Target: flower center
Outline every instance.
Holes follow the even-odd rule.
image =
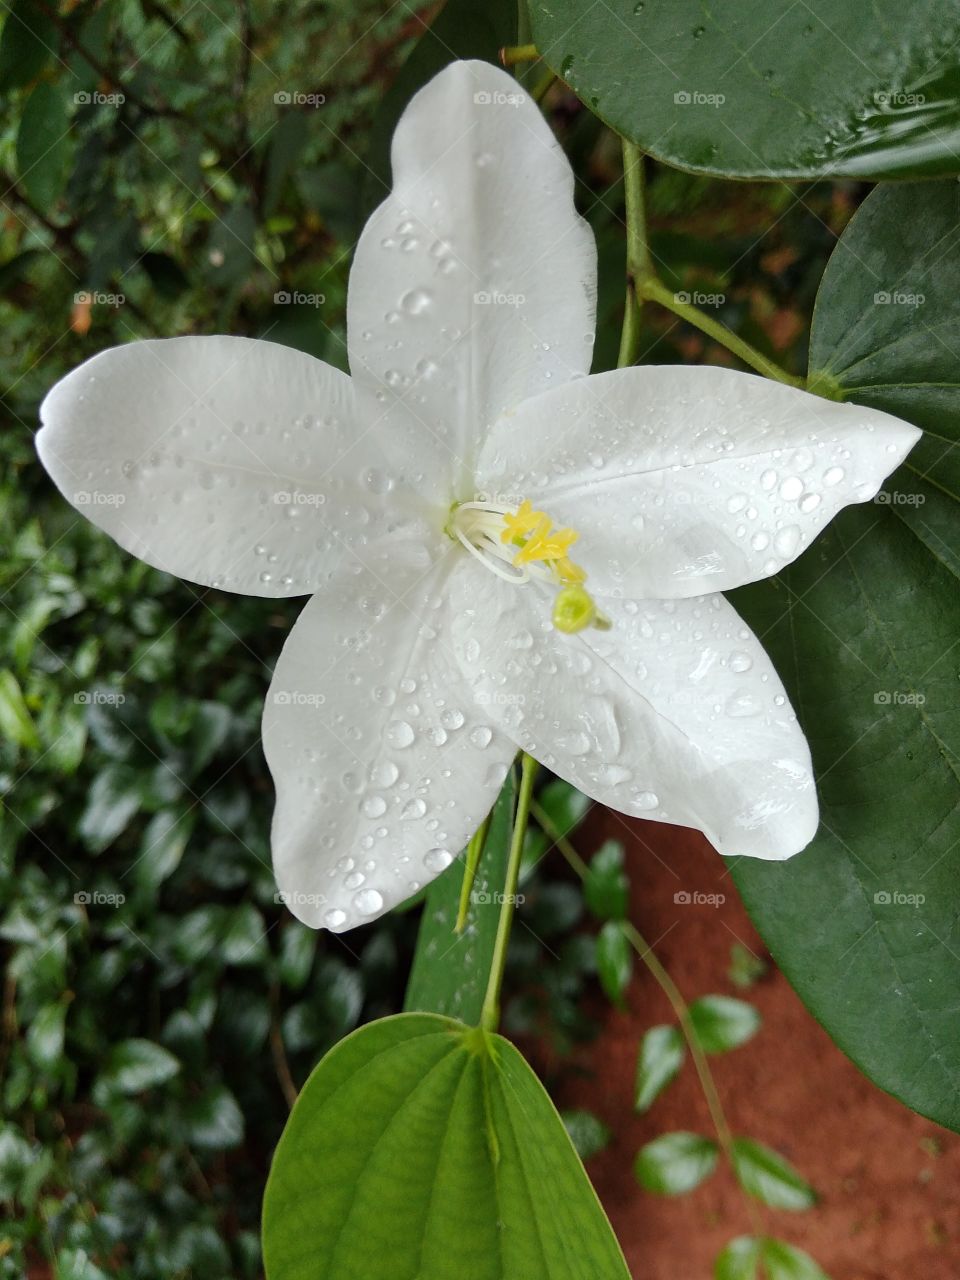
[[[548,514],[533,508],[529,500],[524,499],[519,505],[508,505],[485,500],[460,503],[453,506],[445,531],[493,573],[511,583],[524,584],[536,577],[558,587],[552,615],[553,625],[562,632],[572,634],[591,626],[607,630],[612,623],[599,610],[585,585],[587,573],[570,559],[568,552],[580,535],[572,528],[556,528]]]

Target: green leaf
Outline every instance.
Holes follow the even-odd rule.
[[[756,178],[936,176],[957,172],[960,167],[960,77],[950,51],[960,39],[960,8],[935,0],[916,0],[906,9],[896,0],[848,0],[840,6],[825,0],[741,0],[735,5],[707,6],[700,0],[617,0],[585,9],[581,0],[530,0],[533,39],[549,64],[607,124],[659,159],[686,170]]]
[[[169,877],[178,867],[195,823],[195,816],[191,811],[179,812],[174,809],[161,809],[153,816],[146,829],[134,873],[140,885],[154,890]]]
[[[762,1242],[752,1237],[745,1236],[736,1238],[728,1243],[717,1257],[714,1270],[714,1280],[759,1280],[758,1269],[760,1262]]]
[[[158,1086],[166,1082],[180,1071],[180,1063],[170,1052],[159,1045],[145,1039],[135,1038],[116,1043],[111,1049],[104,1068],[99,1077],[95,1088],[98,1098],[115,1094],[133,1095]]]
[[[245,903],[236,908],[228,917],[221,944],[221,952],[225,963],[241,966],[252,966],[262,964],[268,952],[266,937],[267,930],[262,916],[254,905]]]
[[[635,1096],[634,1109],[638,1112],[646,1112],[658,1096],[677,1075],[685,1059],[685,1042],[679,1029],[670,1025],[658,1025],[649,1029],[642,1040],[636,1068]]]
[[[468,1024],[479,1021],[501,908],[495,897],[503,890],[517,788],[512,769],[495,804],[483,854],[477,870],[464,929],[458,936],[454,931],[465,864],[460,857],[431,884],[428,890],[405,1000],[405,1010],[438,1013],[457,1017]]]
[[[264,1203],[264,1256],[268,1280],[337,1280],[347,1276],[387,1280],[406,1274],[427,1280],[491,1280],[630,1280],[623,1257],[560,1119],[543,1088],[517,1050],[506,1040],[431,1014],[403,1014],[368,1024],[337,1045],[312,1073],[296,1103],[274,1157]]]
[[[632,953],[628,942],[618,922],[610,921],[601,928],[596,940],[596,958],[598,975],[602,986],[609,999],[619,1007],[623,1007],[625,993],[632,974]]]
[[[185,1109],[183,1117],[185,1139],[191,1146],[208,1150],[226,1150],[240,1145],[243,1141],[244,1129],[243,1115],[232,1093],[222,1085],[206,1091],[194,1102]]]
[[[690,1006],[689,1012],[700,1044],[704,1051],[711,1054],[728,1051],[745,1043],[753,1037],[761,1025],[761,1018],[756,1009],[747,1002],[720,995],[709,995],[695,1000]]]
[[[957,806],[960,747],[960,701],[956,641],[960,631],[960,377],[955,351],[960,333],[960,260],[951,249],[956,236],[957,184],[948,183],[879,187],[855,215],[828,264],[816,305],[810,351],[813,384],[907,418],[929,432],[884,488],[890,500],[849,508],[781,578],[736,592],[732,601],[762,639],[781,673],[812,747],[821,809],[821,832],[803,856],[775,866],[744,859],[734,864],[733,875],[754,921],[778,964],[832,1038],[875,1082],[938,1123],[960,1130],[960,1038],[956,1035],[954,957],[960,949],[960,811]]]
[[[734,1171],[740,1184],[746,1192],[770,1207],[800,1211],[809,1208],[815,1203],[816,1197],[812,1188],[783,1158],[766,1146],[747,1139],[735,1139],[733,1146]]]
[[[590,860],[588,875],[583,886],[584,897],[588,907],[601,920],[623,920],[627,914],[629,891],[629,881],[624,868],[624,852],[622,844],[614,840],[607,840]]]
[[[34,750],[39,748],[39,738],[19,684],[12,672],[3,669],[0,673],[0,734],[19,746]]]
[[[744,1236],[735,1239],[728,1244],[717,1258],[714,1274],[715,1280],[830,1280],[808,1254],[781,1241],[769,1237],[760,1239]]]
[[[92,852],[99,852],[106,848],[126,827],[140,806],[139,776],[128,766],[121,764],[108,764],[96,777],[87,798],[87,803],[78,825],[78,833]]]
[[[66,91],[63,86],[41,82],[34,89],[24,107],[17,135],[16,146],[17,169],[20,180],[29,197],[44,210],[57,201],[67,180],[72,148],[66,101]]]
[[[52,21],[33,0],[16,0],[7,8],[0,41],[0,88],[4,92],[25,86],[35,79],[54,55],[59,40]]]
[[[713,1173],[718,1160],[718,1148],[715,1142],[693,1132],[679,1131],[663,1135],[644,1146],[637,1155],[634,1168],[636,1178],[646,1190],[660,1194],[677,1195],[691,1191]]]
[[[561,1112],[561,1118],[580,1159],[585,1161],[602,1150],[609,1144],[611,1133],[608,1127],[592,1112],[582,1109],[574,1109]]]
[[[26,1046],[32,1062],[43,1070],[50,1071],[61,1061],[64,1047],[65,1021],[67,1006],[62,1001],[42,1007],[32,1020],[26,1036]]]
[[[306,983],[312,967],[317,947],[317,933],[294,920],[285,922],[280,935],[278,970],[282,983],[293,990],[301,990]]]

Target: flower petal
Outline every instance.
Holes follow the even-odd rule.
[[[348,335],[351,372],[383,395],[400,398],[461,466],[461,499],[472,492],[472,468],[479,439],[502,410],[590,368],[595,309],[596,250],[592,231],[574,210],[572,169],[533,100],[504,71],[480,61],[453,62],[414,96],[399,121],[392,144],[393,191],[368,221],[357,247],[348,293]]]
[[[61,380],[43,401],[37,445],[41,460],[68,501],[133,554],[159,568],[198,583],[259,596],[300,596],[319,586],[346,552],[364,556],[390,528],[393,541],[425,537],[425,508],[405,487],[407,447],[385,430],[364,430],[379,411],[372,399],[360,400],[348,376],[301,352],[269,342],[229,337],[189,337],[133,343],[100,353]]]
[[[480,463],[478,483],[489,491],[522,495],[545,509],[557,524],[573,526],[581,534],[574,558],[589,572],[591,589],[601,594],[670,599],[724,590],[771,575],[798,556],[844,505],[870,500],[920,436],[919,430],[884,412],[852,404],[833,402],[757,376],[714,367],[644,366],[595,375],[529,400],[499,420],[488,438]]]
[[[389,584],[356,566],[343,568],[305,607],[281,652],[264,711],[262,740],[278,794],[272,837],[275,876],[290,910],[305,923],[339,932],[374,919],[402,901],[442,871],[463,848],[495,800],[516,750],[512,743],[491,728],[488,717],[475,705],[449,646],[446,580],[454,561],[448,558],[425,577],[400,566],[390,573]],[[483,568],[452,551],[459,571],[487,577]]]
[[[550,593],[539,584],[510,586],[488,574],[484,583],[473,582],[468,596],[452,578],[453,635],[465,677],[502,732],[560,776],[595,799],[626,814],[697,827],[725,854],[781,860],[804,848],[816,831],[818,810],[807,744],[768,657],[755,637],[720,594],[682,601],[610,601],[611,630],[562,635],[550,626]]]

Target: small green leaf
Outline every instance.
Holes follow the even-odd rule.
[[[718,1148],[715,1142],[693,1132],[678,1131],[663,1135],[644,1146],[637,1155],[634,1168],[636,1178],[646,1190],[660,1194],[677,1195],[692,1190],[705,1180],[715,1169],[718,1157]]]
[[[39,738],[19,684],[12,672],[4,670],[0,672],[0,733],[19,746],[34,750],[39,748]]]
[[[294,1108],[274,1156],[264,1202],[264,1257],[267,1280],[395,1280],[400,1275],[422,1280],[532,1280],[630,1280],[623,1256],[557,1112],[529,1066],[507,1040],[435,1015],[407,1013],[369,1023],[336,1045],[311,1074]]]
[[[113,1046],[95,1087],[95,1092],[100,1098],[116,1094],[133,1095],[158,1086],[168,1081],[180,1071],[180,1063],[170,1052],[159,1045],[145,1039],[136,1038],[118,1042]]]
[[[138,884],[150,889],[155,889],[173,874],[180,862],[195,822],[195,815],[191,812],[179,812],[174,809],[161,809],[152,818],[146,829],[134,871]]]
[[[244,1133],[244,1122],[242,1113],[232,1093],[222,1085],[206,1090],[200,1098],[185,1109],[183,1120],[185,1139],[191,1146],[211,1150],[225,1150],[241,1145]]]
[[[756,1033],[761,1024],[760,1015],[753,1006],[744,1001],[720,995],[708,995],[694,1001],[690,1006],[690,1016],[700,1044],[704,1051],[711,1054],[728,1051],[745,1043]]]
[[[742,1236],[730,1241],[717,1257],[714,1270],[714,1280],[759,1280],[758,1271],[761,1254],[761,1242],[751,1236]]]
[[[815,1203],[816,1195],[812,1188],[789,1163],[768,1147],[748,1139],[735,1139],[733,1146],[734,1171],[740,1184],[746,1192],[770,1207],[799,1211],[809,1208]]]
[[[317,948],[317,933],[293,919],[284,924],[280,936],[279,960],[278,964],[280,978],[284,985],[293,990],[299,990],[303,988],[310,974]]]
[[[623,920],[627,914],[629,891],[629,881],[624,868],[624,852],[622,844],[614,840],[607,840],[591,859],[583,889],[585,901],[593,914],[602,920]]]
[[[619,924],[614,921],[609,921],[601,928],[596,940],[596,958],[598,975],[602,986],[609,999],[619,1007],[623,1007],[625,994],[632,974],[633,961],[630,946]]]
[[[29,1056],[34,1064],[43,1070],[50,1071],[62,1060],[67,1006],[63,1001],[43,1006],[33,1019],[26,1035],[26,1045]]]
[[[679,1029],[670,1025],[657,1025],[647,1031],[641,1044],[637,1062],[634,1109],[638,1112],[645,1112],[668,1084],[676,1077],[685,1059],[685,1042]]]
[[[582,1109],[561,1111],[561,1119],[581,1160],[585,1161],[602,1150],[609,1144],[611,1133],[608,1127],[590,1111]]]
[[[826,1274],[808,1254],[781,1241],[771,1238],[765,1238],[761,1245],[761,1258],[767,1280],[830,1280]]]
[[[44,209],[57,202],[67,179],[72,147],[66,103],[66,90],[61,86],[41,81],[31,93],[23,110],[17,135],[16,152],[18,175],[24,188],[35,203]]]
[[[140,805],[140,793],[139,778],[135,771],[127,765],[113,763],[108,765],[96,776],[87,798],[87,803],[78,825],[78,833],[92,852],[101,852],[125,829]]]
[[[237,908],[228,916],[221,944],[221,952],[225,963],[240,966],[250,966],[262,964],[268,952],[265,923],[262,916],[255,906],[247,902]]]

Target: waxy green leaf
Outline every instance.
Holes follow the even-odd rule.
[[[690,1016],[700,1044],[705,1053],[720,1053],[737,1047],[745,1043],[755,1035],[761,1024],[760,1016],[754,1007],[747,1002],[720,995],[708,995],[695,1000],[690,1006]]]
[[[762,1144],[746,1139],[735,1139],[733,1146],[734,1169],[738,1180],[746,1192],[770,1207],[793,1210],[804,1210],[815,1204],[816,1196],[811,1186],[778,1154]]]
[[[643,1039],[637,1061],[634,1108],[638,1113],[647,1111],[659,1095],[677,1075],[685,1059],[685,1045],[682,1033],[677,1027],[669,1025],[658,1025],[649,1029]]]
[[[691,1191],[713,1173],[718,1160],[718,1148],[715,1142],[700,1135],[683,1130],[663,1135],[644,1146],[637,1155],[634,1168],[637,1179],[646,1190],[660,1194],[677,1195]]]
[[[940,1124],[960,1130],[960,1041],[956,1034],[955,956],[960,948],[960,671],[956,643],[960,630],[960,273],[957,184],[947,183],[881,187],[869,196],[849,225],[830,260],[817,299],[810,349],[812,386],[909,418],[927,433],[874,502],[845,510],[806,554],[777,579],[733,593],[733,601],[775,660],[812,746],[821,810],[821,829],[811,848],[782,866],[741,859],[732,872],[754,921],[790,982],[842,1049],[879,1085]]]
[[[315,1069],[299,1097],[275,1154],[264,1202],[264,1256],[268,1280],[395,1280],[400,1275],[424,1280],[562,1280],[630,1280],[622,1254],[561,1121],[545,1091],[517,1050],[502,1038],[433,1014],[403,1014],[366,1025],[336,1046]]]
[[[916,0],[906,8],[897,0],[803,0],[740,0],[735,4],[706,6],[701,0],[615,0],[586,8],[580,0],[532,0],[530,12],[535,42],[550,67],[567,82],[594,113],[653,156],[683,169],[737,177],[800,178],[824,175],[866,178],[945,175],[960,172],[960,74],[950,51],[960,39],[960,4],[955,0]]]

